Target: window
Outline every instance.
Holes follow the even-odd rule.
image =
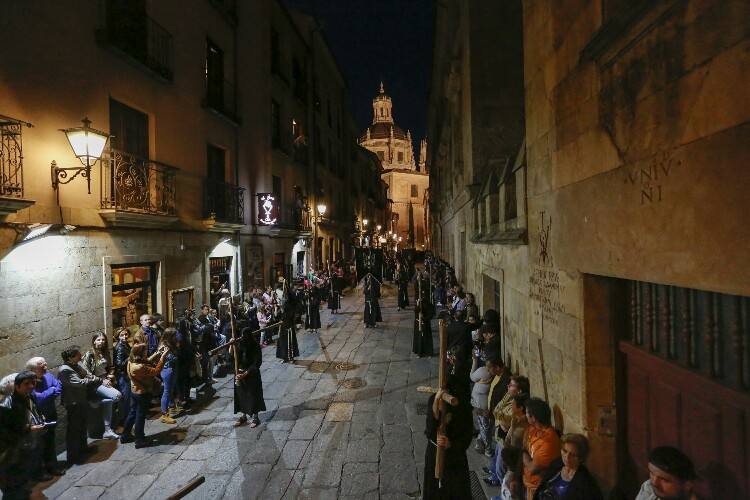
[[[413,198],[419,197],[418,196],[418,189],[417,185],[413,184],[410,186],[411,190],[410,196]]]
[[[274,175],[272,177],[272,191],[279,207],[283,206],[282,202],[283,188],[283,182],[281,177]],[[280,209],[278,213],[283,214],[283,210]]]
[[[307,102],[307,87],[305,79],[305,75],[301,65],[298,59],[294,56],[292,66],[292,71],[294,90],[294,94],[296,98],[305,103]]]
[[[274,74],[280,74],[280,70],[281,66],[280,61],[280,48],[279,35],[277,31],[272,28],[271,31],[271,72]]]
[[[208,144],[207,147],[207,181],[205,185],[205,211],[204,216],[208,217],[212,214],[218,220],[225,220],[231,216],[232,208],[229,204],[231,202],[227,195],[227,190],[225,185],[226,163],[225,159],[226,153],[224,149]]]
[[[513,171],[508,177],[504,185],[505,204],[504,211],[504,220],[507,221],[517,218],[517,207],[516,184],[516,176]]]
[[[328,167],[330,170],[334,170],[334,159],[332,145],[332,144],[329,138],[328,143]]]
[[[281,148],[281,132],[280,128],[281,124],[280,113],[280,108],[278,103],[274,99],[271,102],[271,123],[272,143],[272,147],[277,148]]]
[[[207,105],[217,110],[224,110],[224,55],[223,50],[216,45],[211,40],[207,40],[206,53],[206,99]]]
[[[324,152],[320,129],[317,124],[315,127],[315,143],[316,161],[321,164],[325,163],[325,152]]]
[[[399,163],[403,163],[404,161],[404,153],[402,152],[398,152],[397,158],[398,156],[398,161]]]
[[[121,327],[130,328],[138,328],[140,315],[154,313],[158,310],[156,285],[157,275],[157,263],[139,263],[135,264],[112,264],[111,273],[112,297],[111,295],[113,331]]]
[[[110,112],[110,132],[113,136],[111,139],[112,148],[121,151],[125,152],[140,158],[147,159],[149,155],[149,134],[148,115],[110,98],[109,102]]]

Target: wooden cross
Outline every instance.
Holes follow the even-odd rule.
[[[459,402],[457,398],[447,392],[447,375],[446,371],[447,347],[447,343],[446,322],[442,318],[439,322],[440,351],[439,364],[439,389],[435,388],[423,386],[417,387],[417,392],[424,392],[437,393],[440,388],[443,392],[439,402],[440,414],[440,422],[437,431],[437,437],[445,435],[446,429],[451,417],[447,412],[445,405],[457,406]],[[443,472],[445,448],[436,444],[437,449],[436,453],[435,470],[434,475],[435,479],[441,480]],[[429,408],[428,411],[433,411]]]

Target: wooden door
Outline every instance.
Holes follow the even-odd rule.
[[[648,476],[647,458],[649,449],[662,445],[671,445],[683,450],[693,461],[697,471],[713,494],[713,498],[748,498],[750,491],[750,398],[747,381],[750,298],[741,297],[647,283],[631,282],[630,305],[630,339],[619,341],[619,349],[624,361],[624,371],[621,407],[625,434],[620,483],[631,496]]]

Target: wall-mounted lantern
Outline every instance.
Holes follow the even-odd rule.
[[[91,194],[91,170],[95,163],[101,159],[105,147],[110,135],[90,127],[91,121],[85,117],[82,121],[83,126],[60,130],[64,133],[75,155],[82,163],[82,167],[58,167],[56,161],[51,161],[51,176],[52,186],[57,192],[59,202],[59,185],[69,183],[79,175],[87,179],[88,194]]]

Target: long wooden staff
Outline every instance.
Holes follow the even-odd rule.
[[[439,385],[441,389],[446,390],[447,386],[446,362],[447,350],[447,344],[446,323],[442,318],[439,322],[440,350],[439,375]],[[450,416],[447,414],[445,398],[441,398],[439,403],[440,415],[440,422],[437,431],[437,437],[445,435]],[[435,479],[441,480],[443,473],[445,449],[436,443]],[[448,397],[453,397],[449,393]]]
[[[237,340],[235,330],[235,322],[233,312],[233,300],[230,298],[229,307],[230,325],[231,329],[232,343],[236,343]],[[234,344],[232,347],[234,361],[234,365],[235,383],[239,373],[238,360],[238,353],[237,348]]]

